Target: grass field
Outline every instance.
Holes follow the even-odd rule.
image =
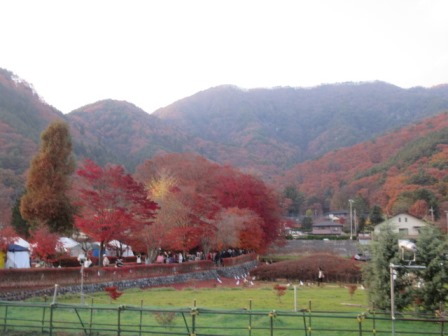
[[[309,308],[310,301],[312,310],[327,311],[357,311],[362,312],[368,310],[368,300],[366,291],[358,288],[351,297],[348,290],[344,285],[332,284],[325,284],[321,287],[315,286],[301,286],[296,284],[296,295],[294,289],[294,284],[290,284],[284,295],[279,297],[273,288],[276,283],[268,282],[261,282],[252,287],[235,286],[232,281],[232,286],[226,285],[208,288],[199,283],[189,283],[180,290],[172,287],[165,287],[142,289],[135,289],[125,290],[117,300],[112,300],[105,291],[86,296],[87,303],[109,304],[124,305],[141,305],[155,307],[191,307],[195,301],[198,307],[226,309],[234,309],[247,308],[251,300],[253,309],[282,310],[294,310],[296,297],[297,309]],[[67,295],[58,297],[57,301],[61,303],[80,303],[80,295]]]
[[[396,335],[444,335],[444,325],[440,323],[416,321],[397,321],[392,324],[387,315],[373,314],[369,311],[367,293],[359,287],[351,296],[347,287],[339,284],[325,284],[321,287],[296,285],[297,311],[295,311],[295,298],[294,284],[289,285],[283,296],[278,296],[273,288],[276,283],[268,282],[257,282],[251,287],[236,286],[234,279],[223,279],[223,284],[196,282],[174,287],[125,290],[117,300],[112,300],[106,292],[96,293],[85,297],[85,305],[80,305],[80,294],[58,296],[55,305],[49,304],[52,298],[35,298],[28,300],[28,306],[10,304],[0,307],[0,316],[9,316],[4,329],[13,331],[18,329],[39,331],[43,334],[62,335],[82,334],[105,335],[116,335],[119,329],[121,335],[244,335],[254,336],[273,335],[279,336],[300,335],[332,335],[336,336],[373,334],[378,335],[390,335],[393,327],[397,330]]]

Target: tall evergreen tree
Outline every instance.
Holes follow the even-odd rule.
[[[444,308],[448,295],[448,289],[445,284],[448,283],[448,262],[446,255],[448,248],[448,244],[440,230],[432,225],[429,225],[421,229],[420,235],[417,244],[417,260],[418,264],[427,267],[419,274],[423,281],[423,285],[419,288],[416,296],[422,307],[426,311],[433,312],[442,305]]]
[[[25,238],[29,238],[30,234],[29,229],[30,229],[30,225],[27,221],[22,218],[20,211],[20,199],[21,198],[17,199],[12,210],[11,225],[20,236]]]
[[[374,205],[371,210],[370,215],[369,214],[371,224],[374,225],[378,224],[384,221],[384,217],[383,212],[380,206],[378,205]]]
[[[73,226],[73,217],[74,209],[70,201],[68,194],[70,187],[70,177],[74,170],[75,166],[72,154],[72,143],[68,125],[62,121],[54,121],[41,135],[41,141],[40,150],[32,160],[30,169],[27,178],[26,191],[21,200],[20,211],[23,218],[33,226],[47,225],[51,232],[66,233],[72,230]]]
[[[391,308],[390,287],[390,264],[399,265],[404,264],[400,257],[398,245],[398,235],[394,233],[391,225],[385,225],[377,237],[371,244],[371,251],[372,259],[363,270],[363,277],[367,285],[370,301],[374,303],[377,308],[388,310]],[[395,292],[395,301],[396,309],[400,310],[407,306],[411,301],[411,294],[408,292],[409,286],[407,277],[403,276],[405,272],[405,268],[397,268],[394,284]]]
[[[284,197],[288,199],[289,199],[290,204],[288,204],[287,211],[288,216],[297,216],[299,215],[301,206],[304,204],[305,199],[304,195],[297,190],[295,186],[289,185],[291,186],[287,186],[284,190]]]

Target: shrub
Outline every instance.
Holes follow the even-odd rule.
[[[360,282],[361,278],[361,272],[359,264],[356,261],[329,254],[319,253],[321,254],[315,254],[296,260],[280,262],[268,265],[261,265],[256,269],[251,271],[251,275],[256,277],[261,280],[274,280],[282,278],[290,280],[317,281],[319,266],[324,271],[326,281],[352,283]]]

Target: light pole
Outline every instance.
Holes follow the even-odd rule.
[[[447,231],[447,235],[448,233],[448,211],[446,210],[445,209],[446,217]]]
[[[350,240],[354,239],[353,238],[353,218],[352,209],[352,205],[354,201],[355,200],[349,199],[350,211]]]

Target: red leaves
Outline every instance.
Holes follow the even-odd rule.
[[[138,175],[150,188],[150,194],[161,204],[161,208],[157,215],[156,223],[167,234],[162,245],[169,249],[183,249],[201,247],[205,250],[207,244],[215,249],[230,248],[252,249],[260,251],[279,237],[280,229],[280,211],[277,199],[273,191],[266,186],[262,181],[250,175],[244,174],[230,167],[222,167],[199,156],[188,154],[171,154],[157,157],[146,162],[137,169]]]
[[[117,287],[113,286],[109,287],[107,287],[106,286],[105,291],[108,292],[109,296],[114,300],[118,299],[123,293],[118,291]]]
[[[0,232],[0,250],[7,250],[8,246],[17,238],[17,234],[14,230],[11,225],[7,225],[1,229]]]
[[[33,245],[32,252],[33,256],[37,257],[46,262],[52,261],[55,257],[57,253],[57,250],[61,250],[61,245],[62,245],[59,241],[59,236],[54,233],[50,233],[47,226],[40,226],[36,231],[32,232],[32,239]]]
[[[287,286],[283,285],[276,284],[273,288],[276,296],[277,296],[280,302],[282,296],[286,294]]]
[[[83,232],[92,238],[101,242],[109,241],[113,239],[120,240],[125,240],[129,242],[132,232],[136,232],[138,228],[145,224],[150,224],[152,219],[157,208],[157,204],[147,199],[146,192],[143,185],[135,181],[130,175],[125,173],[124,168],[120,166],[109,165],[102,169],[92,161],[86,160],[83,167],[76,173],[82,178],[81,182],[83,182],[79,191],[80,199],[78,204],[81,208],[81,214],[75,218],[75,225]]]

